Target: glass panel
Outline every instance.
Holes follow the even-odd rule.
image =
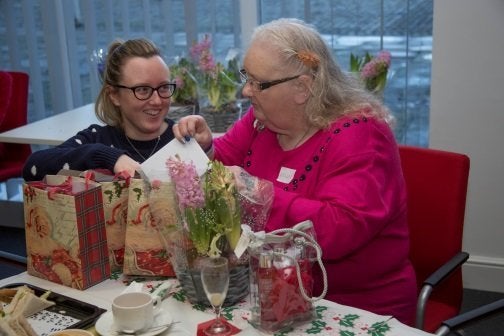
[[[335,0],[331,1],[317,0],[310,1],[298,0],[281,1],[273,0],[261,0],[260,5],[260,22],[267,22],[280,17],[296,17],[311,23],[321,32],[332,49],[337,60],[343,68],[348,69],[350,54],[363,55],[367,52],[375,54],[382,49],[389,50],[392,54],[392,62],[385,94],[385,102],[392,111],[396,119],[395,133],[398,142],[422,146],[428,145],[432,35],[432,21],[433,5],[432,1],[414,0],[375,0],[361,1]]]
[[[168,62],[172,62],[175,56],[186,56],[188,47],[194,39],[200,39],[207,33],[212,35],[214,56],[223,61],[229,49],[241,43],[239,1],[229,0],[91,0],[87,1],[65,1],[59,4],[65,8],[63,17],[65,34],[58,35],[44,27],[44,18],[49,17],[41,8],[41,1],[0,1],[0,67],[6,69],[16,69],[30,72],[30,89],[29,120],[34,121],[54,113],[56,104],[53,99],[60,101],[67,96],[65,90],[57,90],[59,94],[51,94],[63,82],[48,65],[54,63],[51,47],[66,45],[70,65],[77,63],[79,84],[66,83],[66,88],[71,87],[72,101],[86,104],[94,101],[99,87],[96,66],[89,59],[94,50],[107,47],[113,38],[119,37],[124,39],[141,36],[151,38],[164,52]],[[344,68],[348,68],[350,53],[361,54],[368,51],[374,54],[382,48],[391,51],[393,56],[390,77],[385,94],[385,101],[397,118],[396,136],[399,142],[426,146],[428,142],[428,125],[429,115],[433,1],[417,0],[310,0],[260,0],[258,4],[259,22],[266,22],[279,17],[297,17],[314,24],[327,40],[339,62]],[[74,40],[58,41],[65,38]],[[50,20],[54,20],[52,12]]]

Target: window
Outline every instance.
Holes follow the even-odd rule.
[[[280,17],[296,17],[311,23],[321,32],[332,49],[339,64],[347,70],[349,66],[350,53],[362,55],[367,51],[373,54],[382,49],[389,50],[392,54],[392,63],[385,95],[385,101],[396,118],[395,134],[398,142],[422,146],[428,146],[431,59],[432,45],[432,23],[433,5],[432,1],[414,0],[375,0],[359,1],[335,0],[331,1],[317,0],[313,1],[291,0],[261,0],[260,5],[260,22],[267,22]]]
[[[0,68],[27,71],[30,75],[29,121],[33,121],[94,101],[100,84],[95,65],[89,60],[93,51],[107,46],[115,38],[149,37],[164,50],[167,61],[172,62],[176,56],[187,55],[187,49],[191,42],[207,33],[212,34],[214,55],[223,60],[228,49],[234,47],[242,48],[255,24],[281,17],[297,17],[313,24],[324,36],[341,66],[348,69],[349,53],[362,54],[366,51],[374,53],[383,48],[392,52],[392,68],[384,100],[397,118],[396,135],[399,142],[423,146],[428,145],[428,118],[429,112],[432,33],[432,1],[416,0],[311,0],[125,0],[99,0],[75,1],[0,1]]]

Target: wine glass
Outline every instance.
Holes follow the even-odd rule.
[[[221,307],[226,297],[229,283],[229,275],[228,262],[227,258],[221,257],[212,257],[204,259],[201,269],[201,280],[205,293],[213,308],[216,316],[211,325],[204,330],[205,335],[228,335],[232,332],[230,326],[222,321],[221,316]]]

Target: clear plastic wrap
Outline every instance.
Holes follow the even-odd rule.
[[[227,168],[232,171],[235,177],[236,185],[241,211],[241,223],[250,227],[252,231],[257,232],[264,230],[266,222],[267,222],[273,201],[274,195],[274,188],[271,182],[251,175],[242,168],[237,166],[228,166]]]

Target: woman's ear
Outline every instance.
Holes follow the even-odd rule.
[[[109,86],[107,88],[107,93],[110,99],[115,106],[118,107],[120,106],[120,101],[118,95],[118,90],[115,89]]]
[[[311,94],[311,88],[313,84],[313,79],[311,76],[307,75],[301,75],[298,79],[295,88],[296,89],[295,100],[296,103],[301,105],[306,103],[309,98]]]

